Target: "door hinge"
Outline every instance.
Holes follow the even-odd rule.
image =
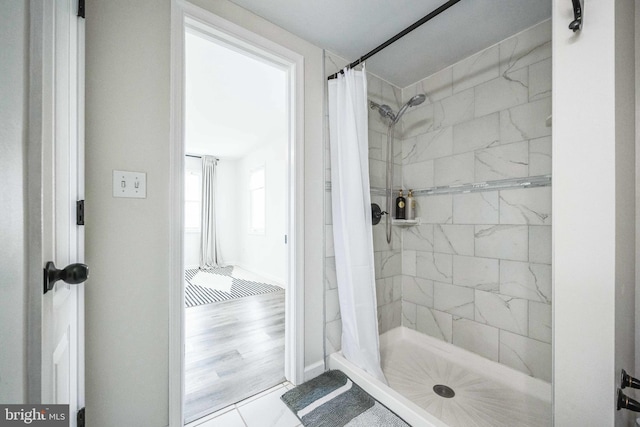
[[[79,0],[78,5],[78,9],[77,16],[83,18],[85,18],[85,0]]]
[[[77,427],[85,427],[85,407],[82,407],[77,413]]]
[[[85,220],[84,209],[84,200],[80,200],[76,202],[76,220],[77,220],[76,224],[79,225],[85,225],[84,218]]]

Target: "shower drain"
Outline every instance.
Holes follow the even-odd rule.
[[[445,398],[452,398],[456,395],[453,389],[445,385],[442,385],[438,384],[433,387],[434,392],[438,395]]]

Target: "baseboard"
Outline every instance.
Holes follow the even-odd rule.
[[[234,265],[239,267],[245,270],[269,280],[274,283],[283,288],[285,288],[284,283],[282,278],[278,278],[274,276],[267,273],[262,272],[249,266],[239,263],[232,263],[234,264],[229,263],[229,265]]]
[[[304,372],[304,382],[308,381],[322,374],[325,370],[325,364],[323,360],[317,362],[305,367]]]

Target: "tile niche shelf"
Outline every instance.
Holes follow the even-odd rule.
[[[421,222],[420,218],[412,219],[413,220],[402,219],[398,219],[392,218],[392,225],[395,226],[404,227],[408,227],[420,225]]]

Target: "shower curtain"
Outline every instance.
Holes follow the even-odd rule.
[[[208,269],[222,266],[222,261],[220,255],[216,226],[215,203],[216,170],[217,164],[217,159],[211,156],[202,156],[202,190],[201,233],[200,269]]]
[[[368,156],[368,122],[366,73],[364,69],[360,71],[346,69],[335,79],[329,81],[329,110],[332,198],[332,210],[338,290],[342,322],[342,351],[345,358],[380,380],[386,383],[380,364],[379,344],[374,266]]]

